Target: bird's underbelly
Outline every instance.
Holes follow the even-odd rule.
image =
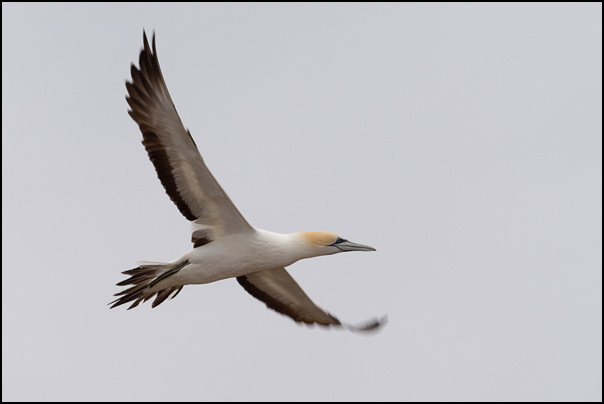
[[[224,279],[236,277],[263,270],[281,268],[292,263],[277,256],[273,256],[262,251],[246,249],[237,251],[213,251],[209,249],[198,248],[193,250],[181,257],[190,261],[190,263],[177,273],[172,280],[175,283],[183,285],[188,284],[200,284],[209,283]]]
[[[214,282],[219,280],[241,276],[253,272],[265,269],[267,268],[262,268],[242,266],[223,266],[210,265],[206,264],[190,264],[177,274],[180,275],[173,280],[178,281],[179,284],[202,284]]]

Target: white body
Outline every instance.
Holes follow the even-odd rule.
[[[286,267],[301,259],[322,255],[335,254],[337,250],[325,248],[324,254],[306,239],[303,233],[282,234],[257,229],[253,232],[225,236],[208,244],[189,251],[170,263],[175,265],[188,259],[189,264],[173,275],[155,285],[152,290],[160,290],[170,287],[191,284],[202,284],[209,283],[224,279],[237,277],[255,272]]]

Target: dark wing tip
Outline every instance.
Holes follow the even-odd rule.
[[[144,51],[146,54],[150,54],[151,53],[149,43],[145,32],[144,31],[143,40],[143,45]]]
[[[356,326],[345,324],[343,324],[343,327],[351,331],[356,332],[375,332],[381,329],[384,325],[388,323],[388,317],[389,316],[385,315],[380,318],[374,318],[370,320],[361,325]]]
[[[146,32],[143,28],[143,40],[144,48],[145,52],[149,54],[156,55],[156,45],[155,34],[155,30],[153,30],[151,44],[152,42],[151,48],[149,45],[148,39],[146,33]],[[152,53],[151,54],[150,49],[152,49]]]
[[[143,29],[143,43],[147,45],[148,45],[148,41],[145,29]]]

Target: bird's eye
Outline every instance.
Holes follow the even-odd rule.
[[[338,244],[344,242],[348,241],[345,239],[339,238],[341,237],[337,237],[336,241],[332,244]]]

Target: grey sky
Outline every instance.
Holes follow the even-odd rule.
[[[2,399],[15,400],[602,400],[602,4],[384,4],[122,5],[2,4]],[[297,262],[289,271],[316,303],[351,324],[386,312],[391,320],[382,332],[369,337],[302,326],[265,308],[232,280],[184,288],[179,297],[153,310],[148,303],[132,311],[107,309],[122,272],[141,260],[170,261],[189,249],[189,224],[167,197],[140,142],[140,132],[127,114],[124,84],[142,46],[142,30],[156,31],[159,60],[176,106],[211,170],[252,225],[279,233],[322,229],[377,248],[377,253],[351,253]]]

